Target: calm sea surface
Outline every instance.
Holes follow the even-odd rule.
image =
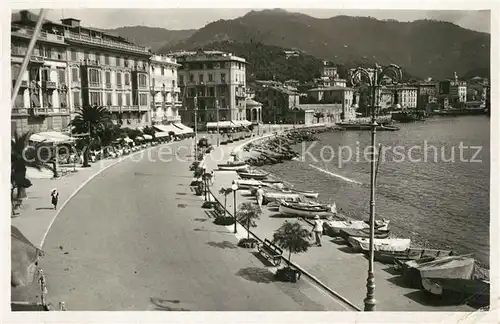
[[[400,124],[401,130],[397,132],[377,132],[377,142],[382,144],[384,151],[378,171],[376,194],[376,217],[390,219],[392,232],[398,236],[411,238],[415,245],[433,248],[452,249],[462,253],[472,253],[482,264],[489,265],[489,235],[490,213],[489,203],[490,173],[490,119],[484,116],[466,116],[462,117],[435,117],[420,123]],[[294,185],[295,189],[308,189],[320,192],[320,201],[336,202],[338,208],[356,218],[368,220],[369,214],[370,172],[369,155],[366,159],[363,152],[370,143],[370,131],[346,131],[318,135],[320,139],[311,149],[312,143],[299,144],[295,148],[302,153],[300,160],[262,167],[267,171]]]

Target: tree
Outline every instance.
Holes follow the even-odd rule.
[[[232,188],[226,188],[222,187],[219,191],[219,194],[223,194],[224,196],[224,217],[226,216],[226,212],[227,196],[233,192]]]
[[[288,251],[289,251],[289,255],[288,260],[290,262],[292,253],[296,254],[299,253],[306,252],[310,246],[310,243],[308,239],[310,234],[308,230],[304,228],[297,222],[292,223],[285,221],[281,227],[273,233],[273,242],[280,247]]]
[[[324,118],[324,114],[321,112],[317,112],[312,116],[317,119],[317,123],[319,123],[319,119],[322,118]]]
[[[153,128],[155,127],[147,126],[143,128],[143,134],[146,134],[152,136],[152,137],[153,142],[156,138],[155,136],[156,130]]]
[[[328,113],[327,116],[329,118],[329,122],[331,123],[334,117],[334,114],[332,113]]]
[[[30,180],[26,178],[27,167],[31,167],[40,170],[46,168],[53,171],[52,167],[51,167],[41,159],[38,153],[37,146],[30,146],[28,142],[33,132],[27,132],[20,135],[16,132],[11,140],[11,201],[14,207],[14,201],[25,197],[25,189],[30,187],[32,184]],[[17,194],[14,198],[14,192],[17,188]]]
[[[249,231],[250,227],[256,227],[257,225],[255,221],[259,219],[259,217],[262,213],[259,207],[251,202],[245,202],[239,205],[239,209],[236,216],[239,222],[246,224],[247,234],[247,239],[250,239],[250,233]]]
[[[83,167],[89,167],[89,156],[91,144],[96,141],[100,141],[99,134],[101,134],[105,129],[110,127],[111,114],[107,108],[100,106],[84,106],[77,114],[70,124],[74,128],[73,132],[77,134],[83,134],[88,133],[88,139],[87,146],[84,150],[84,158]]]

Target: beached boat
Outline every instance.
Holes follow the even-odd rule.
[[[344,130],[367,130],[367,131],[371,130],[372,126],[370,124],[354,123],[350,123],[347,122],[343,123],[337,123],[336,125],[341,127]],[[376,128],[377,131],[398,131],[400,128],[394,125],[378,125]]]
[[[286,193],[271,191],[267,191],[264,193],[263,202],[264,206],[270,202],[283,201],[295,202],[299,202],[301,199],[300,195],[292,193]]]
[[[241,171],[247,171],[249,167],[249,165],[244,162],[229,162],[225,164],[219,164],[217,165],[219,170],[224,171],[236,171],[240,170]]]
[[[424,258],[424,257],[429,258],[429,257],[434,258],[442,256],[450,256],[453,252],[450,250],[424,249],[422,248],[409,248],[408,250],[400,252],[375,251],[374,255],[374,259],[379,262],[384,263],[394,263],[396,259],[403,262],[405,261],[416,260]]]
[[[247,179],[262,180],[266,179],[268,176],[268,174],[256,173],[240,171],[236,171],[238,172],[238,176],[243,179]]]
[[[440,296],[449,303],[455,302],[460,304],[467,300],[471,303],[478,306],[487,306],[490,302],[490,285],[489,281],[476,279],[438,278],[424,278],[422,281],[422,287],[428,292],[433,295]]]
[[[319,193],[318,192],[308,191],[297,190],[295,189],[286,188],[281,190],[283,191],[281,192],[287,192],[294,193],[302,195],[307,198],[313,198],[315,199],[319,197]]]
[[[369,224],[365,221],[359,220],[334,220],[332,221],[326,221],[324,224],[325,229],[325,233],[330,236],[337,236],[340,234],[340,230],[345,229],[364,229],[369,228]],[[388,225],[389,227],[390,220],[382,219],[384,220],[375,220],[375,228],[379,230],[388,230]]]
[[[302,204],[298,204],[282,202],[279,207],[279,213],[286,215],[290,215],[308,218],[313,217],[317,215],[321,217],[326,217],[331,215],[332,211],[330,206],[325,206]]]
[[[410,239],[392,238],[388,239],[374,239],[374,251],[403,251],[409,248],[411,242]],[[348,243],[356,250],[364,252],[369,252],[369,238],[353,237],[352,236],[348,238]]]
[[[233,180],[233,182],[232,183],[237,185],[238,187],[238,189],[248,189],[257,188],[258,186],[262,186],[262,184],[260,181],[252,179],[236,179],[238,180]]]
[[[422,278],[444,278],[467,279],[471,279],[474,269],[474,259],[467,255],[465,256],[449,256],[432,258],[434,257],[425,257],[421,259],[404,262],[396,261],[396,262],[402,273],[405,282],[410,286],[416,288],[422,288]]]
[[[369,238],[370,236],[370,230],[369,228],[359,229],[352,229],[346,228],[340,230],[339,236],[343,238],[347,241],[349,237],[356,237]],[[388,238],[389,234],[390,234],[390,230],[383,230],[375,229],[374,236],[377,239],[383,239]]]

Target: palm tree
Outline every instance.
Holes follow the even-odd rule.
[[[16,132],[11,140],[11,201],[13,204],[15,200],[25,197],[25,189],[32,185],[30,180],[26,178],[27,167],[31,167],[40,170],[46,168],[53,171],[52,167],[45,163],[37,153],[38,151],[36,146],[30,146],[28,142],[33,132],[27,132],[20,135]],[[17,188],[17,194],[14,198],[14,192]]]
[[[219,191],[219,194],[223,194],[224,196],[224,217],[226,216],[226,212],[227,196],[233,191],[231,187],[227,188],[222,187]]]
[[[273,242],[280,247],[284,249],[289,251],[289,255],[288,260],[290,264],[291,254],[306,252],[310,246],[310,243],[308,239],[310,234],[308,230],[302,227],[300,223],[296,222],[292,223],[285,221],[281,227],[273,233]]]
[[[256,227],[257,225],[255,221],[259,219],[259,216],[263,213],[258,206],[250,202],[243,202],[239,207],[237,214],[237,218],[240,223],[246,224],[247,234],[247,239],[250,239],[250,233],[249,231],[250,227]]]
[[[70,123],[74,128],[73,132],[77,134],[88,134],[88,141],[87,146],[84,150],[84,158],[83,167],[89,167],[89,161],[90,145],[95,141],[99,141],[99,135],[102,131],[110,126],[111,114],[107,108],[100,106],[85,106],[79,111],[78,111],[76,116]]]

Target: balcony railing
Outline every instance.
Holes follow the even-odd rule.
[[[32,55],[30,58],[30,62],[34,63],[38,63],[43,64],[45,61],[44,57],[40,56],[38,56]]]
[[[53,90],[58,88],[57,87],[56,82],[52,81],[42,81],[42,87],[45,89],[49,89]]]
[[[41,31],[39,34],[38,39],[46,41],[53,42],[60,44],[64,44],[64,37],[59,35],[49,33]],[[26,37],[30,38],[32,37],[34,33],[34,29],[28,28],[23,26],[23,27],[17,30],[12,32],[12,35],[14,35]]]
[[[179,122],[181,121],[181,117],[179,116],[164,116],[163,120],[165,120],[171,122]]]
[[[23,88],[27,88],[28,86],[28,81],[26,80],[22,80],[20,84],[20,87]],[[12,80],[12,85],[14,88],[16,81],[16,80]]]
[[[117,84],[116,87],[118,89],[122,89],[122,84]]]
[[[95,88],[99,88],[103,86],[102,85],[100,82],[89,82],[89,87]]]
[[[81,85],[80,81],[71,81],[71,88],[74,88],[81,87]]]
[[[29,115],[28,108],[12,108],[11,113],[12,116],[25,116]]]
[[[32,114],[36,116],[38,116],[49,115],[49,114],[54,112],[54,108],[42,107],[33,107],[35,108],[31,108]]]
[[[107,40],[99,37],[92,37],[87,35],[66,31],[64,36],[69,40],[76,41],[84,43],[99,45],[104,47],[108,47],[145,54],[149,53],[148,48],[146,47],[129,44],[111,40]]]
[[[82,65],[91,66],[101,66],[101,62],[98,60],[84,59],[81,61]]]
[[[107,89],[112,88],[112,84],[110,83],[106,83],[106,88],[109,88]]]
[[[143,72],[148,72],[147,67],[145,66],[140,66],[136,65],[132,67],[133,72],[134,71]]]

